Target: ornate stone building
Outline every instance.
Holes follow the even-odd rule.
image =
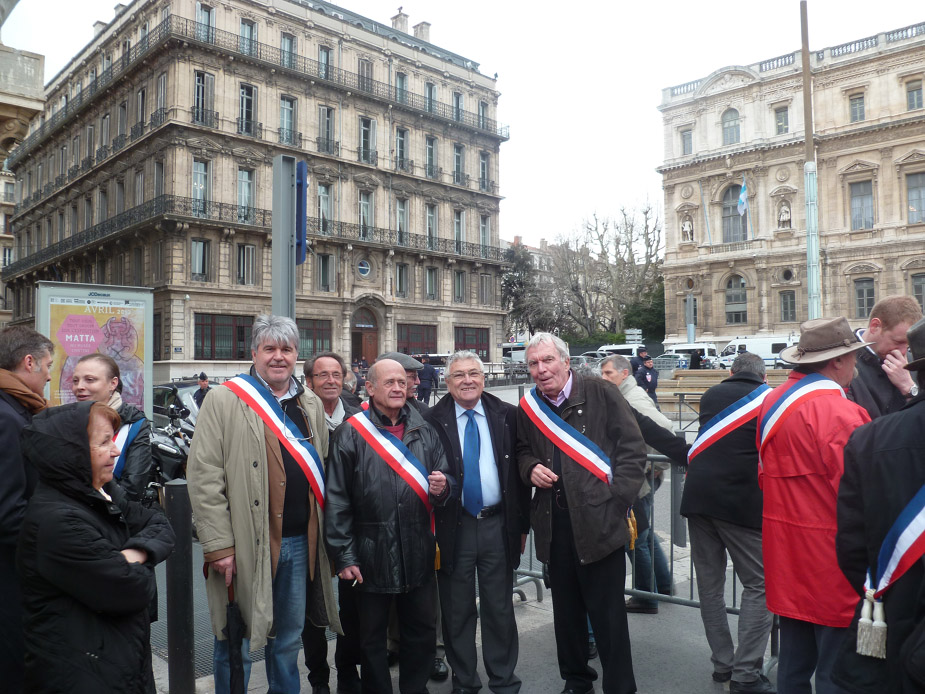
[[[118,9],[113,22],[97,25],[97,36],[46,87],[46,111],[8,161],[21,187],[14,218],[16,258],[2,275],[13,287],[14,321],[33,319],[33,282],[44,279],[153,287],[156,379],[199,371],[199,361],[225,362],[249,358],[249,331],[255,314],[270,310],[272,157],[283,152],[308,161],[310,184],[308,222],[311,253],[297,276],[297,319],[302,335],[301,356],[330,348],[356,360],[386,351],[433,352],[472,347],[489,360],[499,360],[503,313],[500,306],[499,149],[509,132],[496,121],[498,95],[493,79],[480,74],[477,63],[430,44],[428,23],[420,22],[409,35],[407,14],[398,13],[389,27],[320,0],[310,2],[230,0],[216,4],[189,0],[139,0]]]
[[[702,79],[662,90],[665,162],[660,168],[665,196],[666,259],[664,263],[667,342],[685,341],[685,305],[693,300],[698,338],[717,342],[761,332],[790,333],[807,317],[806,234],[803,182],[804,126],[800,51],[755,64],[723,68]],[[818,179],[822,315],[845,315],[856,328],[865,325],[873,302],[888,294],[912,294],[925,306],[925,114],[922,85],[925,78],[925,23],[811,52]],[[736,211],[744,179],[749,205],[745,216]]]

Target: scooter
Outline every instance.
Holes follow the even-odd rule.
[[[153,480],[149,483],[144,496],[144,503],[149,507],[156,503],[163,504],[163,485],[171,480],[185,478],[186,466],[192,436],[186,432],[191,428],[185,420],[190,414],[189,409],[172,403],[168,408],[168,424],[164,427],[152,427],[150,438],[151,442]]]

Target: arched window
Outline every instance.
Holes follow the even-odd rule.
[[[728,109],[722,115],[721,119],[723,134],[723,144],[726,145],[736,144],[740,142],[739,114],[736,109]]]
[[[747,323],[747,299],[746,282],[741,276],[733,275],[727,281],[726,285],[725,296],[726,324],[742,324]]]
[[[856,300],[856,318],[861,319],[869,318],[872,309],[875,303],[875,286],[873,278],[863,278],[854,280],[854,284]]]
[[[723,243],[746,241],[747,218],[748,212],[740,216],[738,210],[738,202],[742,186],[735,185],[729,187],[723,195],[722,206],[722,217]]]
[[[925,312],[925,274],[916,274],[911,276],[912,288],[912,293],[920,305]]]

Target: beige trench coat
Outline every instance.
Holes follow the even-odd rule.
[[[273,613],[267,453],[262,420],[227,387],[213,388],[199,413],[188,462],[187,476],[195,523],[204,554],[234,548],[236,563],[235,597],[240,606],[252,649],[263,647],[272,628]],[[211,571],[207,580],[207,594],[213,631],[220,640],[226,623],[227,592],[223,576]],[[308,389],[300,397],[301,406],[308,416],[320,457],[325,460],[328,449],[328,432],[324,419],[321,401]],[[326,609],[331,630],[342,633],[333,591],[331,567],[324,548],[323,537],[318,536],[319,562],[315,570],[322,581]],[[319,508],[319,528],[324,529],[324,519]]]

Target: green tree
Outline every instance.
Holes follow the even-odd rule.
[[[665,334],[665,296],[663,279],[659,277],[655,285],[640,296],[639,300],[628,304],[624,313],[624,325],[629,328],[641,328],[644,340],[659,342],[663,341]]]
[[[502,302],[508,313],[509,330],[514,333],[525,331],[529,333],[551,330],[557,326],[557,314],[548,292],[541,289],[537,281],[537,274],[531,252],[523,244],[514,244],[505,253],[505,260],[510,266],[502,277]]]

